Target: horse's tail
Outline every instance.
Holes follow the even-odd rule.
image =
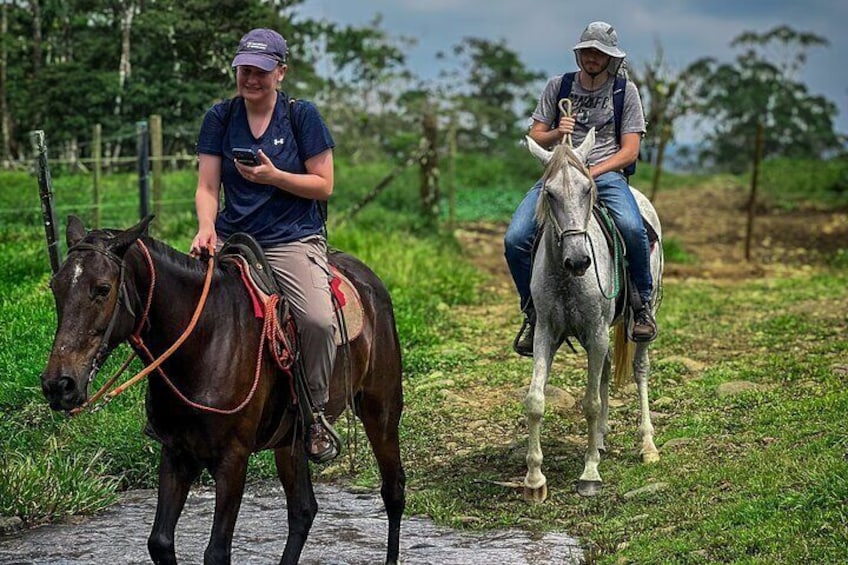
[[[621,390],[628,380],[631,375],[635,353],[635,345],[627,339],[625,326],[623,320],[614,325],[613,366],[614,364],[613,387],[617,390]]]

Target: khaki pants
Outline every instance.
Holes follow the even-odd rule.
[[[301,351],[310,392],[317,406],[322,407],[327,403],[329,396],[329,381],[333,368],[336,351],[334,336],[336,321],[331,297],[330,280],[326,241],[323,236],[315,235],[294,242],[282,244],[264,249],[267,259],[274,270],[278,284],[290,303],[301,340]]]

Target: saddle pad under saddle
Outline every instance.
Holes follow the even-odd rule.
[[[333,276],[331,287],[334,303],[336,310],[341,310],[341,318],[345,326],[344,331],[337,326],[334,335],[336,345],[342,345],[356,339],[362,332],[364,324],[364,313],[361,298],[358,292],[347,277],[333,265],[330,263],[330,269]]]
[[[364,314],[361,298],[358,292],[347,277],[338,269],[330,263],[330,270],[333,277],[330,284],[334,309],[339,318],[335,327],[334,340],[336,345],[342,345],[356,339],[362,332],[364,324]],[[267,282],[257,281],[257,274],[248,259],[240,255],[227,255],[225,259],[234,263],[238,266],[242,280],[250,294],[255,316],[261,319],[264,315],[264,306],[269,298]],[[344,324],[344,331],[338,326],[342,320]]]

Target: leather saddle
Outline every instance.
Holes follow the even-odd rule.
[[[236,233],[228,237],[218,255],[220,261],[236,264],[242,273],[242,278],[253,300],[254,311],[258,318],[264,316],[263,306],[270,296],[277,294],[282,295],[272,269],[261,247],[253,237],[246,233]],[[332,263],[333,253],[329,254],[331,277],[330,286],[338,322],[335,333],[335,345],[342,345],[353,340],[361,334],[364,322],[364,314],[361,297],[349,279]],[[282,320],[285,313],[281,312],[277,319]],[[288,301],[282,300],[281,306]]]

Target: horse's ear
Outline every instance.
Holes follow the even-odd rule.
[[[81,219],[74,215],[69,215],[68,218],[66,232],[66,242],[69,249],[80,241],[86,236],[87,232]]]
[[[591,151],[594,146],[596,138],[595,132],[595,128],[593,126],[589,131],[581,144],[575,151],[584,163],[588,162],[588,157]]]
[[[537,143],[529,136],[525,136],[528,148],[533,155],[542,162],[543,165],[547,165],[550,160],[552,156],[552,152],[547,150],[542,147]]]
[[[155,216],[149,215],[144,218],[136,225],[124,231],[119,233],[109,241],[108,246],[109,250],[121,257],[130,246],[141,237],[147,235],[147,230],[148,226]]]

